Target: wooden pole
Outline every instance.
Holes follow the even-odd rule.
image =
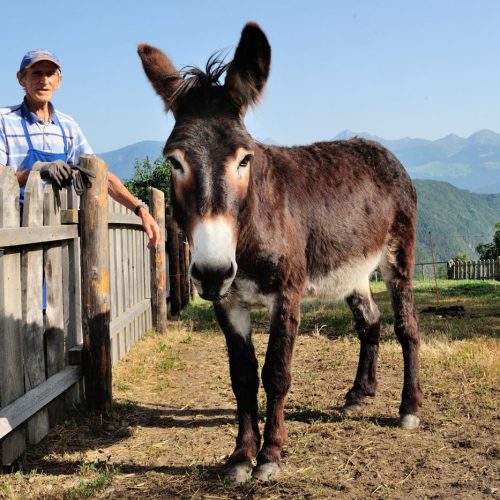
[[[186,284],[186,306],[189,305],[190,300],[192,295],[191,288],[192,284],[190,278],[189,272],[190,260],[190,256],[189,245],[187,241],[183,241],[184,261],[185,276]]]
[[[150,267],[151,273],[151,286],[152,314],[153,326],[159,333],[167,333],[167,285],[166,262],[165,229],[165,200],[164,193],[157,189],[153,188],[148,188],[149,194],[150,212],[160,227],[160,239],[156,248],[151,249]]]
[[[179,247],[178,226],[172,216],[167,216],[167,237],[169,260],[170,286],[170,310],[171,316],[175,316],[179,314],[181,310],[180,279]]]
[[[429,243],[431,251],[432,258],[433,270],[435,284],[435,288],[436,302],[437,306],[439,306],[439,293],[437,279],[437,275],[435,261],[435,256],[431,230],[428,234],[429,236]]]
[[[179,258],[180,280],[181,310],[188,306],[189,300],[189,289],[187,279],[187,272],[185,264],[184,245],[184,236],[182,232],[178,232],[179,244]]]
[[[108,181],[106,164],[100,158],[90,155],[82,155],[80,159],[81,166],[95,173],[97,178],[92,179],[92,186],[81,196],[80,215],[82,295],[83,367],[87,408],[91,411],[110,413],[112,406],[112,387],[110,333],[109,245],[108,236]]]

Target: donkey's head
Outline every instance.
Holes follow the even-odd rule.
[[[271,50],[265,35],[255,23],[249,23],[244,27],[233,61],[226,65],[212,57],[207,64],[206,73],[194,67],[180,72],[176,70],[169,58],[157,49],[147,45],[140,45],[138,51],[145,71],[154,88],[163,100],[167,111],[172,111],[175,118],[175,126],[164,147],[164,155],[172,164],[172,203],[175,218],[188,236],[192,251],[191,276],[201,296],[210,300],[216,300],[226,295],[237,272],[236,250],[239,228],[239,216],[246,202],[249,187],[255,144],[245,128],[243,118],[249,105],[256,103],[261,94],[269,73]],[[222,86],[218,80],[227,69],[225,82]]]

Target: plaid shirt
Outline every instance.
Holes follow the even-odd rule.
[[[13,166],[17,170],[21,168],[28,152],[28,145],[23,131],[22,122],[23,110],[27,117],[27,127],[34,149],[54,153],[64,153],[64,143],[60,128],[52,118],[55,113],[66,135],[68,148],[68,163],[78,164],[80,155],[84,153],[92,154],[93,152],[79,126],[71,117],[58,111],[50,104],[51,119],[49,124],[44,124],[42,120],[33,113],[29,111],[25,102],[19,105],[0,109],[0,165]]]

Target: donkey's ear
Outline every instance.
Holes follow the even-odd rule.
[[[141,59],[144,70],[147,76],[158,95],[164,100],[166,111],[172,110],[175,116],[175,97],[176,91],[182,81],[178,72],[169,58],[162,52],[156,48],[146,44],[140,44],[138,47],[138,54]]]
[[[269,74],[271,55],[271,49],[265,34],[256,23],[251,22],[246,24],[242,32],[240,40],[233,60],[229,65],[225,82],[225,86],[229,93],[231,98],[240,109],[240,114],[243,115],[246,111],[249,105],[255,104],[261,95]]]

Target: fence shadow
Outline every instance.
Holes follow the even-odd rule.
[[[132,401],[118,401],[113,404],[113,411],[109,416],[98,414],[89,414],[84,410],[82,405],[74,406],[68,413],[66,420],[61,424],[53,428],[45,440],[39,444],[30,448],[26,453],[23,465],[25,469],[36,469],[40,472],[45,472],[57,470],[58,462],[54,462],[46,457],[61,455],[65,453],[84,453],[90,450],[96,450],[117,444],[131,437],[137,428],[181,429],[212,428],[237,423],[235,410],[231,408],[190,408],[170,407],[166,405],[158,407],[151,407]]]

